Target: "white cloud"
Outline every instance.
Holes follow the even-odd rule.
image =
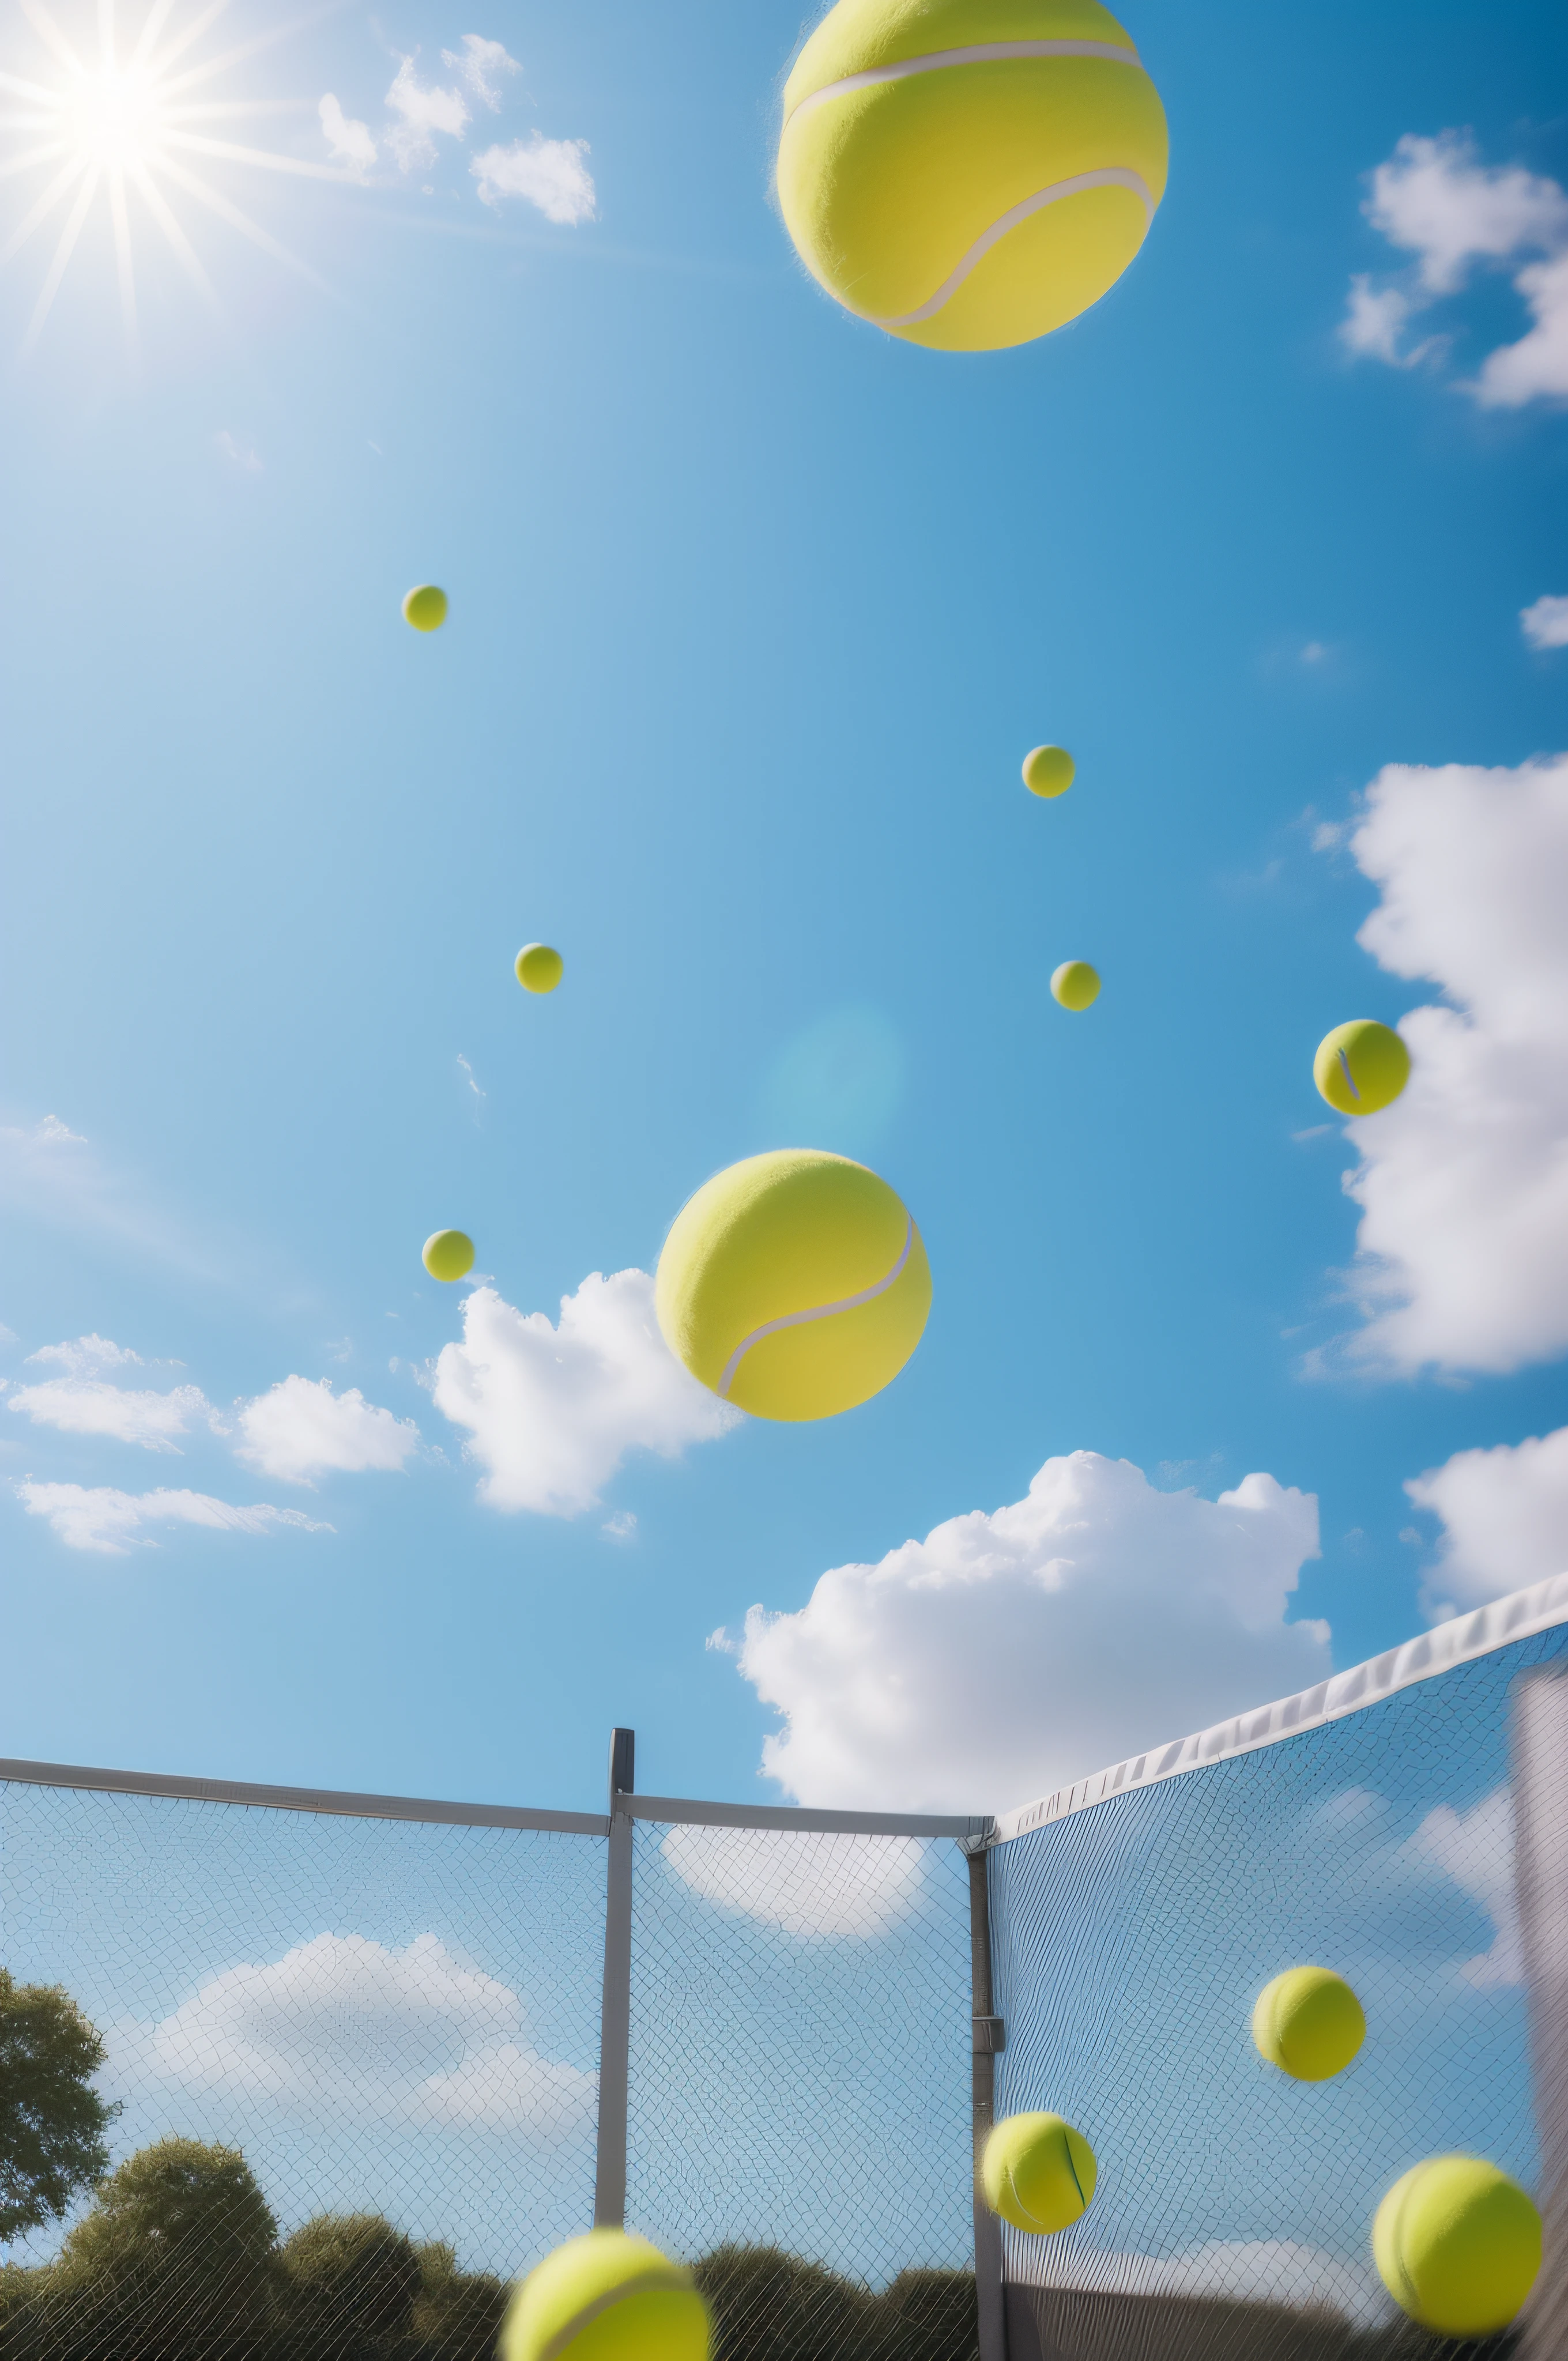
[[[1387,766],[1372,784],[1349,850],[1382,894],[1357,939],[1389,973],[1437,983],[1453,1005],[1420,1006],[1399,1023],[1414,1065],[1409,1086],[1392,1107],[1346,1127],[1363,1159],[1344,1185],[1362,1208],[1354,1279],[1368,1323],[1351,1349],[1368,1365],[1409,1372],[1426,1366],[1504,1373],[1568,1348],[1568,755],[1503,768]]]
[[[1568,1571],[1568,1426],[1518,1444],[1460,1451],[1443,1465],[1407,1482],[1404,1488],[1417,1506],[1440,1517],[1444,1527],[1438,1564],[1427,1578],[1428,1603],[1433,1612],[1454,1613]]]
[[[469,120],[468,109],[458,91],[421,85],[415,73],[413,57],[404,56],[385,103],[401,118],[387,134],[387,142],[402,171],[433,163],[437,154],[433,133],[460,138]]]
[[[696,1826],[671,1828],[660,1846],[663,1859],[689,1887],[703,1897],[799,1938],[875,1938],[908,1913],[920,1892],[927,1853],[924,1842],[905,1838],[773,1831]]]
[[[673,1459],[690,1444],[715,1438],[739,1422],[740,1415],[693,1379],[664,1345],[654,1317],[652,1279],[630,1268],[609,1277],[590,1273],[574,1295],[563,1299],[558,1328],[543,1313],[521,1314],[489,1287],[477,1288],[464,1302],[464,1341],[446,1345],[436,1364],[433,1398],[444,1415],[473,1434],[465,1451],[486,1470],[479,1497],[495,1509],[573,1517],[598,1505],[598,1492],[630,1450],[641,1447]]]
[[[6,1407],[37,1423],[68,1433],[109,1437],[155,1451],[179,1454],[175,1437],[187,1434],[196,1423],[221,1428],[221,1422],[199,1388],[187,1385],[161,1393],[148,1389],[125,1389],[96,1378],[64,1377],[17,1389]]]
[[[227,430],[223,430],[214,435],[214,444],[219,453],[242,472],[258,473],[263,471],[263,462],[255,448],[242,442]]]
[[[1486,167],[1468,137],[1450,130],[1434,138],[1408,134],[1398,141],[1393,157],[1376,168],[1364,212],[1393,246],[1417,258],[1403,284],[1376,287],[1368,274],[1353,276],[1341,338],[1353,353],[1400,367],[1443,355],[1450,339],[1430,338],[1411,351],[1400,351],[1399,339],[1413,314],[1463,290],[1475,263],[1502,265],[1532,252],[1546,258],[1519,268],[1513,284],[1534,315],[1534,325],[1520,341],[1490,353],[1475,379],[1464,387],[1482,406],[1519,407],[1532,400],[1568,397],[1568,196],[1557,182],[1515,166]]]
[[[1526,642],[1532,649],[1542,650],[1568,646],[1568,596],[1543,595],[1529,607],[1520,610],[1519,620]]]
[[[236,1446],[236,1456],[267,1476],[306,1486],[324,1472],[398,1472],[420,1444],[420,1431],[412,1420],[399,1421],[390,1411],[368,1404],[357,1388],[334,1396],[330,1379],[315,1381],[292,1374],[243,1406],[237,1419],[243,1440]]]
[[[739,1666],[786,1726],[764,1743],[763,1769],[805,1804],[979,1811],[1019,1804],[1120,1758],[1318,1681],[1331,1669],[1326,1624],[1284,1621],[1302,1562],[1319,1554],[1316,1499],[1255,1473],[1212,1504],[1190,1492],[1157,1492],[1132,1464],[1081,1451],[1047,1461],[1021,1502],[954,1519],[872,1565],[844,1565],[821,1576],[806,1605],[795,1613],[748,1613]]]
[[[319,102],[319,118],[332,156],[356,171],[365,171],[376,161],[377,145],[366,123],[346,117],[335,94],[328,93]]]
[[[127,1555],[133,1546],[157,1546],[141,1529],[158,1523],[175,1523],[257,1534],[289,1526],[311,1532],[331,1532],[333,1527],[312,1521],[299,1511],[263,1504],[238,1506],[191,1491],[159,1489],[138,1496],[107,1487],[89,1488],[69,1483],[45,1483],[27,1478],[15,1488],[28,1514],[46,1517],[57,1536],[70,1548],[106,1554]]]
[[[1491,1919],[1497,1933],[1488,1950],[1461,1965],[1464,1980],[1479,1989],[1516,1986],[1524,1981],[1522,1941],[1515,1884],[1512,1797],[1506,1783],[1463,1814],[1445,1804],[1425,1817],[1409,1843],[1410,1853],[1441,1868]]]
[[[93,1333],[75,1339],[40,1347],[27,1357],[29,1365],[59,1366],[73,1376],[95,1376],[111,1367],[148,1366],[141,1356]]]
[[[239,1965],[211,1978],[172,2015],[153,2025],[121,2023],[111,2034],[109,2080],[116,2088],[143,2089],[151,2078],[191,2092],[250,2101],[292,2116],[347,2115],[388,2124],[499,2131],[553,2144],[578,2128],[593,2110],[596,2078],[565,2063],[547,2059],[526,2042],[522,2003],[508,1985],[463,1965],[433,1933],[420,1934],[400,1952],[363,1938],[327,1932],[295,1947],[274,1963]]]
[[[459,53],[443,50],[443,62],[457,70],[476,96],[493,112],[499,110],[501,100],[499,77],[504,74],[514,74],[521,71],[520,62],[510,56],[502,43],[470,33],[463,35],[463,50]]]
[[[492,147],[471,159],[470,170],[477,179],[480,200],[498,209],[502,197],[517,196],[536,206],[550,221],[567,226],[595,219],[597,198],[594,181],[584,160],[590,151],[586,139],[549,139],[535,131],[528,139]]]

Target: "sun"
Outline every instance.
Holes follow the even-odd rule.
[[[212,88],[292,27],[280,27],[214,54],[202,54],[203,40],[224,11],[225,0],[199,0],[181,13],[177,0],[149,0],[126,21],[113,0],[97,0],[93,41],[79,47],[44,0],[16,0],[50,61],[38,79],[0,71],[0,95],[14,110],[0,116],[0,130],[17,143],[0,160],[0,181],[33,179],[43,183],[0,249],[2,269],[48,225],[55,227],[55,242],[24,341],[24,353],[35,346],[83,231],[101,214],[112,236],[126,334],[134,346],[137,329],[135,236],[153,229],[209,303],[217,296],[181,216],[193,204],[313,280],[316,275],[253,220],[211,176],[214,165],[344,182],[353,175],[218,136],[224,123],[295,109],[291,102],[214,96]]]

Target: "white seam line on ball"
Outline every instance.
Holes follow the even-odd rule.
[[[1345,1082],[1353,1095],[1359,1101],[1361,1094],[1354,1082],[1345,1049],[1341,1046],[1337,1054],[1343,1071]]]
[[[1139,197],[1145,207],[1148,223],[1152,223],[1156,202],[1142,177],[1129,168],[1107,167],[1070,177],[1034,194],[1011,208],[983,232],[946,280],[923,304],[901,315],[887,315],[861,312],[859,315],[884,328],[898,327],[927,320],[942,308],[994,245],[1021,222],[1047,206],[1080,192],[1104,186],[1123,186]]]
[[[1101,58],[1138,67],[1142,63],[1135,49],[1085,39],[1063,38],[1006,41],[961,47],[856,71],[805,95],[785,118],[786,125],[821,103],[854,90],[897,81],[946,67],[994,60],[1062,56]]]
[[[728,1399],[729,1389],[742,1358],[751,1348],[767,1335],[792,1326],[831,1316],[862,1305],[888,1290],[896,1281],[907,1262],[915,1234],[913,1217],[908,1216],[905,1242],[894,1264],[884,1277],[864,1290],[846,1299],[784,1315],[761,1324],[736,1347],[724,1369],[717,1389],[720,1398]]]
[[[587,2324],[622,2300],[652,2292],[682,2292],[685,2289],[673,2288],[667,2268],[661,2270],[651,2268],[598,2296],[573,2316],[571,2320],[541,2347],[538,2361],[554,2361]]]

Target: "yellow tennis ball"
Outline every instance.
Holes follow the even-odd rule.
[[[1444,2155],[1422,2161],[1392,2185],[1378,2206],[1373,2227],[1374,2257],[1383,2282],[1400,2307],[1421,2325],[1443,2337],[1483,2337],[1508,2326],[1522,2307],[1541,2268],[1542,2239],[1541,2215],[1524,2189],[1493,2165],[1464,2155]]]
[[[1358,2053],[1365,2037],[1366,2021],[1360,2002],[1349,1984],[1328,1969],[1308,1965],[1290,1969],[1275,1977],[1259,1994],[1252,2015],[1252,2037],[1261,2056],[1299,2081],[1323,2081],[1343,2070]]]
[[[458,1229],[437,1231],[427,1239],[422,1251],[422,1258],[429,1275],[444,1282],[455,1282],[465,1277],[473,1267],[476,1252],[472,1240]]]
[[[514,972],[523,988],[534,994],[546,994],[553,991],[560,982],[564,972],[564,961],[561,954],[554,949],[542,943],[532,943],[520,950],[514,963]]]
[[[1073,783],[1075,773],[1074,759],[1065,749],[1051,744],[1036,747],[1025,758],[1022,767],[1023,781],[1032,793],[1040,798],[1054,798],[1065,793]]]
[[[948,350],[993,349],[1032,341],[1079,315],[1110,289],[1139,250],[1166,186],[1168,135],[1159,98],[1125,30],[1098,0],[839,0],[806,41],[786,81],[775,182],[785,224],[806,267],[845,308],[908,341]]]
[[[1000,2120],[988,2136],[981,2155],[981,2191],[990,2208],[1016,2228],[1037,2235],[1058,2232],[1079,2219],[1093,2198],[1098,2169],[1093,2152],[1080,2133],[1058,2114],[1024,2113]]]
[[[1381,1110],[1398,1097],[1408,1081],[1411,1063],[1409,1051],[1399,1034],[1381,1023],[1364,1019],[1343,1024],[1325,1036],[1314,1055],[1314,1080],[1321,1095],[1336,1110],[1348,1115],[1366,1115]]]
[[[1059,965],[1050,978],[1050,989],[1054,997],[1066,1009],[1077,1012],[1085,1010],[1093,1004],[1101,990],[1101,980],[1097,972],[1088,961],[1069,961]]]
[[[926,1324],[932,1295],[929,1268],[918,1229],[893,1189],[867,1168],[838,1155],[805,1149],[776,1151],[747,1159],[713,1177],[686,1202],[671,1226],[657,1268],[655,1302],[663,1335],[688,1370],[715,1393],[759,1417],[795,1422],[826,1418],[866,1401],[892,1381],[914,1353]]]
[[[434,585],[422,585],[411,589],[404,597],[401,609],[405,619],[413,628],[424,632],[433,631],[443,624],[449,609],[445,592]]]
[[[513,2290],[498,2340],[501,2361],[707,2361],[711,2345],[708,2311],[688,2271],[669,2260],[645,2238],[602,2227],[568,2240],[545,2257]]]

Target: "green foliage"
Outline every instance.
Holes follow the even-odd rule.
[[[493,2275],[461,2272],[451,2246],[434,2242],[418,2246],[422,2285],[413,2311],[412,2325],[418,2350],[438,2361],[491,2361],[510,2293],[509,2284]]]
[[[378,2214],[315,2216],[288,2239],[279,2256],[285,2335],[291,2351],[301,2356],[375,2353],[385,2341],[406,2334],[422,2283],[420,2259],[411,2242]]]
[[[119,2110],[105,2103],[91,2084],[105,2056],[102,2037],[61,1986],[17,1985],[9,1972],[0,1968],[0,2245],[63,2216],[74,2195],[96,2181],[108,2164],[104,2131]]]
[[[726,2246],[698,2262],[694,2274],[715,2315],[715,2361],[970,2361],[977,2349],[974,2283],[970,2274],[931,2270],[905,2272],[880,2294],[775,2248]]]

